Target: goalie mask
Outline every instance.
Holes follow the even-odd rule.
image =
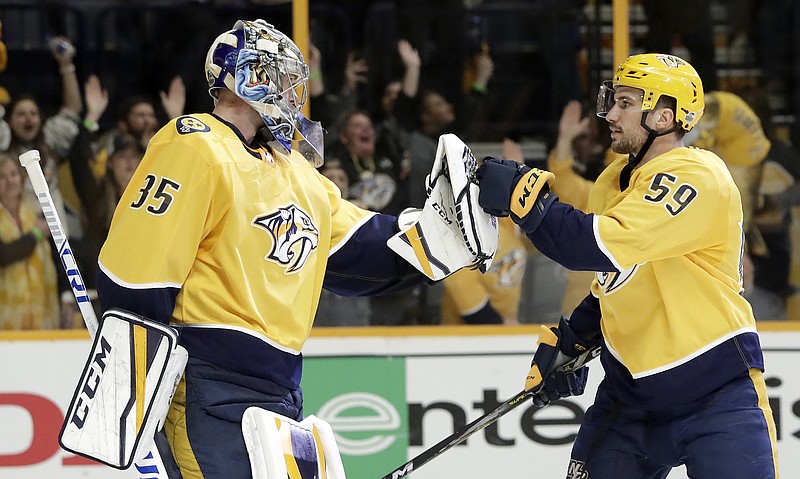
[[[210,95],[216,99],[219,89],[224,88],[235,93],[259,113],[278,145],[287,152],[291,151],[294,134],[299,133],[298,150],[315,166],[321,166],[323,159],[323,137],[321,125],[304,117],[300,112],[307,99],[306,83],[309,75],[309,70],[298,48],[291,39],[263,20],[258,19],[253,21],[239,20],[232,29],[218,36],[211,46],[206,57],[205,67]]]

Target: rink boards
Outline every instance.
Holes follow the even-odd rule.
[[[377,479],[452,433],[454,429],[480,416],[520,390],[534,348],[537,330],[534,326],[498,327],[345,328],[315,330],[305,349],[306,360],[303,383],[306,414],[316,414],[332,423],[349,479]],[[59,449],[56,440],[65,410],[90,344],[84,332],[66,333],[0,333],[0,479],[141,477],[94,464]],[[563,478],[572,441],[603,373],[598,361],[592,364],[588,393],[538,411],[530,404],[522,405],[488,428],[470,437],[466,445],[455,447],[411,475],[413,479],[515,477],[526,470],[525,477]],[[796,323],[763,323],[759,326],[767,363],[767,385],[778,428],[782,476],[791,478],[789,471],[800,471],[800,375],[796,374],[800,358],[800,325]],[[685,472],[677,469],[669,479],[686,479]]]

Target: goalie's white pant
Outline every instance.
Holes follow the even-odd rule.
[[[328,423],[312,415],[299,423],[275,413],[254,407],[246,409],[242,423],[242,432],[247,446],[254,479],[282,479],[286,478],[309,479],[346,479],[342,462],[332,429]]]
[[[177,389],[165,426],[167,438],[183,479],[249,479],[253,477],[246,445],[242,433],[242,418],[246,409],[253,406],[272,411],[298,421],[302,418],[302,393],[300,389],[290,390],[268,380],[244,375],[215,365],[199,359],[190,357],[182,380]]]

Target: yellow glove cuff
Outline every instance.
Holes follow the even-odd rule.
[[[534,360],[526,377],[524,387],[527,392],[541,385],[544,380],[544,375],[540,369],[539,365]],[[554,331],[545,325],[541,325],[539,336],[537,343],[538,347],[548,346],[556,349],[559,339]]]
[[[548,171],[535,168],[531,168],[517,183],[511,196],[510,209],[517,217],[522,218],[528,214],[536,203],[540,193],[543,188],[554,180],[555,175]]]

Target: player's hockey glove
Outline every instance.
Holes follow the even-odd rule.
[[[426,181],[427,198],[422,209],[407,209],[398,216],[399,232],[386,242],[390,248],[431,279],[438,281],[464,267],[478,268],[483,272],[489,269],[498,244],[497,219],[483,210],[478,203],[479,190],[475,176],[477,162],[469,148],[455,135],[447,134],[440,137],[432,170]]]
[[[492,157],[485,157],[482,164],[478,169],[476,173],[480,187],[479,204],[485,211],[495,216],[510,216],[527,233],[532,233],[538,227],[552,203],[557,200],[557,196],[549,192],[549,185],[555,177],[551,172],[529,167],[523,164],[509,160],[498,160]]]
[[[562,317],[558,326],[549,328],[543,325],[539,336],[538,345],[531,364],[531,368],[526,378],[525,385],[525,390],[540,390],[533,397],[533,402],[540,407],[548,405],[550,401],[583,394],[588,376],[588,366],[584,366],[574,371],[566,371],[561,367],[570,360],[596,346],[594,342],[581,340],[571,328],[567,319]]]

